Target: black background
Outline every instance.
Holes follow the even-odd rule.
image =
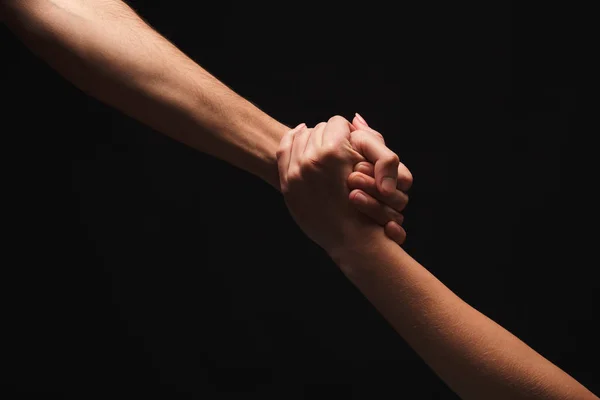
[[[2,125],[5,211],[3,332],[7,383],[20,392],[57,392],[79,398],[119,392],[146,395],[216,398],[384,398],[451,399],[458,398],[413,352],[315,244],[305,237],[292,221],[279,194],[258,178],[174,141],[82,93],[29,52],[6,28],[2,28]],[[326,9],[301,3],[269,7],[255,4],[208,6],[182,1],[131,1],[131,5],[162,34],[234,90],[289,127],[303,121],[311,126],[336,114],[350,118],[359,111],[412,171],[415,179],[404,221],[408,236],[405,249],[462,298],[512,332],[598,394],[597,287],[589,209],[572,164],[581,150],[571,137],[579,105],[570,67],[573,56],[562,9],[513,10],[507,5],[405,4],[392,9],[369,3]]]

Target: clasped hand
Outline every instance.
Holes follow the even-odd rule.
[[[403,217],[401,213],[408,203],[407,191],[412,184],[412,174],[399,160],[398,156],[387,148],[381,134],[371,128],[358,116],[351,122],[340,116],[334,116],[326,122],[319,123],[313,129],[301,124],[287,133],[281,140],[277,155],[281,189],[287,206],[294,220],[310,238],[330,253],[341,248],[360,246],[369,234],[384,231],[387,236],[400,245],[405,241],[406,233],[402,227]]]

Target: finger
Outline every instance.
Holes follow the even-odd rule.
[[[287,187],[287,177],[291,156],[291,151],[294,139],[295,134],[306,126],[303,122],[296,127],[285,134],[282,139],[276,153],[279,174],[281,191],[284,191]]]
[[[383,142],[377,139],[370,133],[363,130],[358,130],[351,133],[351,145],[368,160],[374,164],[374,168],[377,185],[379,191],[384,194],[391,194],[396,190],[398,173],[399,159],[397,155],[385,146]]]
[[[322,142],[322,137],[324,129],[326,125],[326,122],[321,122],[314,127],[311,134],[306,147],[305,152],[305,156],[312,157],[316,155],[317,149],[321,148]]]
[[[365,128],[369,128],[369,126],[365,119],[358,113],[355,113],[355,116],[352,122],[352,124],[356,126],[358,129]]]
[[[397,188],[405,192],[409,190],[412,186],[413,182],[413,176],[409,169],[400,161],[398,168]]]
[[[404,164],[400,161],[398,168],[397,189],[406,192],[412,187],[413,179],[413,175]],[[361,172],[361,173],[369,176],[374,177],[374,165],[367,161],[363,161],[356,164],[354,168],[354,172]]]
[[[290,165],[289,169],[292,169],[294,165],[298,164],[299,161],[303,158],[303,154],[305,149],[312,130],[305,126],[299,129],[299,131],[294,134],[294,138],[293,145],[291,151],[291,156]]]
[[[412,187],[413,179],[413,175],[404,164],[400,161],[398,168],[397,189],[406,192]],[[374,177],[374,165],[367,161],[363,161],[356,164],[354,168],[354,172],[360,172],[364,174],[369,176]]]
[[[357,129],[355,130],[364,130],[373,134],[380,140],[384,143],[384,139],[382,135],[377,131],[371,128],[360,114],[356,113],[355,112],[355,116],[352,121],[352,125]]]
[[[385,233],[388,237],[399,245],[401,245],[405,242],[406,238],[406,233],[405,229],[393,221],[390,221],[385,225],[384,230]]]
[[[343,117],[339,116],[332,116],[328,121],[326,125],[322,134],[322,146],[333,145],[338,145],[341,139],[350,137],[350,132],[354,129],[348,120]]]
[[[409,199],[408,195],[400,190],[396,190],[390,195],[382,195],[377,189],[374,177],[372,177],[356,171],[349,175],[347,183],[350,190],[359,189],[365,192],[376,199],[380,202],[392,208],[398,212],[402,212],[408,203]]]
[[[355,165],[354,170],[355,172],[359,172],[366,175],[373,177],[375,176],[374,173],[374,168],[373,164],[367,161],[362,161],[364,162],[360,162]]]
[[[401,225],[404,217],[401,214],[389,207],[379,202],[374,198],[363,191],[359,190],[352,190],[349,195],[350,202],[356,207],[356,209],[372,219],[378,224],[384,227],[388,222],[393,221]]]

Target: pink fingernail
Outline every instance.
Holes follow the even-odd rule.
[[[368,127],[369,126],[365,120],[359,113],[355,113],[355,115],[359,121],[363,124]]]

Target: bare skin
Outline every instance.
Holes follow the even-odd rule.
[[[257,176],[279,190],[279,180],[275,154],[281,139],[290,128],[268,115],[218,80],[148,25],[127,5],[119,0],[1,0],[0,5],[0,18],[33,52],[81,90],[166,135],[202,152],[212,155]],[[406,205],[408,197],[400,194],[401,189],[406,191],[412,181],[412,176],[406,167],[398,162],[397,156],[384,146],[377,146],[378,155],[375,166],[369,174],[377,179],[368,182],[371,200],[377,204],[376,208],[366,210],[367,214],[379,220],[382,226],[391,221],[402,222],[397,215]],[[401,229],[393,228],[389,232],[400,244],[406,235]],[[370,147],[374,137],[367,139],[366,147]],[[391,215],[387,220],[382,221],[382,215]],[[398,198],[404,199],[404,203],[399,203]]]
[[[328,253],[343,272],[389,322],[402,337],[443,380],[463,399],[483,399],[598,400],[596,396],[573,378],[502,327],[462,300],[400,247],[386,236],[376,223],[359,212],[348,200],[354,201],[363,193],[360,189],[348,190],[347,180],[357,176],[355,169],[357,159],[361,157],[350,143],[367,133],[357,129],[342,117],[334,117],[312,129],[300,126],[283,137],[278,153],[281,186],[288,209],[302,230]]]

